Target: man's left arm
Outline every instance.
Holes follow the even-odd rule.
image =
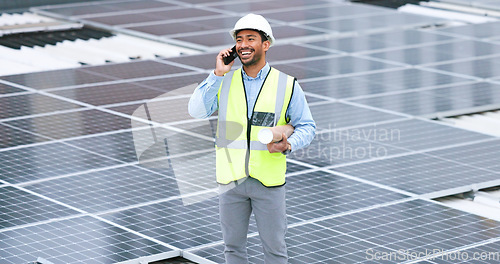
[[[287,140],[291,147],[292,152],[297,150],[308,146],[315,137],[316,125],[314,121],[303,91],[297,81],[295,81],[293,94],[287,111],[286,116],[290,119],[290,123],[295,129],[292,135]]]

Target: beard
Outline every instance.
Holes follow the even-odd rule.
[[[250,58],[246,59],[241,59],[243,58],[239,57],[241,62],[243,66],[247,66],[246,67],[255,65],[259,63],[263,58],[264,57],[261,52],[257,52],[254,50],[252,50],[253,54]]]

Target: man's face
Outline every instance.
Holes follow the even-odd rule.
[[[261,61],[261,60],[265,60],[265,52],[269,49],[270,43],[269,41],[262,41],[261,36],[257,31],[251,30],[241,30],[236,37],[236,49],[238,53],[239,57],[241,61],[244,66],[249,66],[254,65]]]

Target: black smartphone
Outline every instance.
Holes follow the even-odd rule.
[[[225,65],[228,65],[230,63],[238,56],[236,50],[236,45],[234,46],[233,47],[230,52],[230,55],[226,57],[223,57],[223,61]]]

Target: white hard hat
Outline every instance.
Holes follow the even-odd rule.
[[[270,42],[271,46],[273,45],[275,41],[270,24],[268,22],[263,16],[251,13],[244,16],[237,21],[233,29],[229,32],[235,41],[236,39],[236,32],[240,30],[247,29],[255,30],[263,32],[267,37]]]

